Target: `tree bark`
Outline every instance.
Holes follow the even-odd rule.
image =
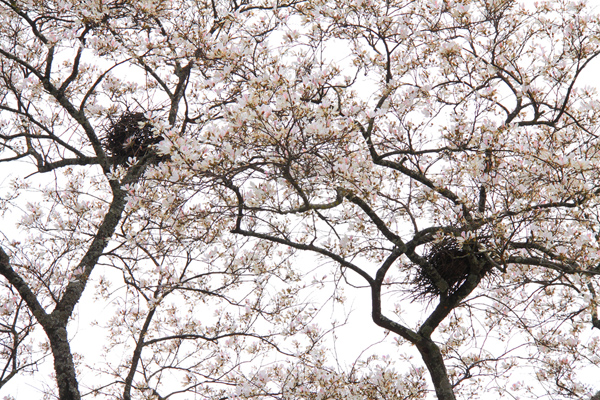
[[[421,356],[427,367],[435,389],[438,400],[456,400],[453,389],[449,379],[442,355],[438,346],[430,339],[423,339],[422,342],[415,344],[421,355]]]
[[[73,357],[71,352],[66,328],[62,326],[44,328],[49,339],[54,360],[54,367],[56,375],[56,380],[58,387],[60,400],[80,400],[81,396],[78,387],[78,383],[75,366],[73,362]]]

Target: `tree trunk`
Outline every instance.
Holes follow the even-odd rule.
[[[49,339],[54,359],[54,365],[60,400],[80,400],[81,396],[79,391],[75,368],[68,340],[66,328],[59,326],[60,327],[44,329]]]
[[[420,353],[422,358],[426,365],[430,374],[436,393],[438,400],[456,400],[453,389],[449,379],[442,355],[438,346],[430,339],[425,339],[421,343],[415,344]]]

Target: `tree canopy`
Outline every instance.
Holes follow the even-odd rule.
[[[582,399],[600,390],[591,379],[600,367],[598,296],[600,268],[600,102],[593,76],[600,52],[600,19],[584,1],[558,1],[523,4],[509,0],[230,0],[146,0],[26,1],[0,0],[0,278],[0,395],[15,396],[15,382],[33,375],[40,398],[188,399],[465,399],[478,398]],[[353,361],[336,356],[335,331],[347,318],[348,293],[370,306],[371,320],[358,323],[380,326],[386,344]],[[88,355],[77,339],[78,329],[98,335],[103,354]]]

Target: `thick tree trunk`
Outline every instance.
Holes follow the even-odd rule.
[[[66,328],[64,327],[53,328],[45,329],[47,335],[49,339],[54,359],[54,365],[60,400],[80,400],[81,396],[78,388],[78,384],[75,367],[73,361],[73,357],[70,350]]]
[[[416,345],[416,346],[420,353],[422,358],[426,365],[430,374],[436,393],[438,400],[456,400],[453,389],[449,379],[442,355],[438,346],[430,339],[425,339],[420,343]]]

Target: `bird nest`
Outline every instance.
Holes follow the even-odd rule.
[[[471,270],[471,264],[469,260],[470,251],[468,251],[454,239],[449,238],[432,245],[428,252],[424,257],[428,264],[436,270],[440,277],[444,279],[449,286],[447,294],[454,294],[466,280]],[[438,296],[442,294],[440,290],[435,283],[434,277],[429,274],[422,266],[418,266],[417,274],[413,281],[417,288],[415,297],[423,297]],[[482,276],[491,270],[485,265],[481,272]],[[475,253],[475,258],[480,261],[483,256]]]
[[[153,125],[147,117],[141,112],[126,112],[115,121],[111,120],[109,126],[104,143],[107,150],[112,157],[115,164],[125,164],[129,158],[141,158],[147,155],[157,156],[153,146],[163,140],[161,136],[156,135]]]

